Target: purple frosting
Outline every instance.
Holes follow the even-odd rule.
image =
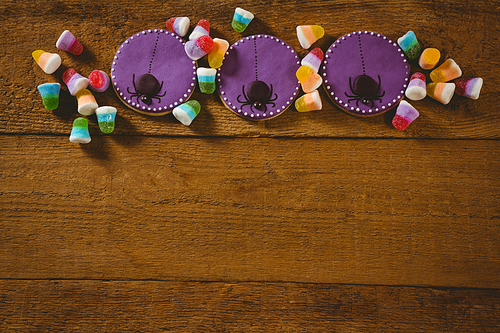
[[[125,105],[139,112],[151,115],[162,115],[170,112],[177,106],[188,100],[195,88],[197,63],[188,57],[185,52],[183,39],[176,34],[162,29],[150,29],[135,34],[130,37],[119,47],[114,59],[111,71],[111,80],[116,93]],[[154,90],[138,87],[137,83],[144,74],[150,74],[158,81],[158,85],[151,84],[152,87],[161,87]]]
[[[329,96],[335,104],[348,113],[359,116],[368,116],[381,114],[394,107],[403,97],[408,84],[409,72],[409,67],[406,57],[396,42],[381,34],[367,31],[361,31],[348,34],[335,41],[326,52],[322,68],[323,84]],[[369,76],[375,83],[367,88],[361,88],[355,85],[355,80],[361,75]]]
[[[278,38],[267,35],[253,35],[242,39],[233,44],[228,50],[218,73],[217,82],[222,101],[231,110],[238,115],[251,120],[263,120],[275,117],[284,112],[293,102],[299,92],[300,84],[295,74],[300,66],[300,60],[293,48]]]

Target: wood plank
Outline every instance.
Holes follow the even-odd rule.
[[[16,331],[29,332],[63,331],[68,332],[128,332],[132,331],[193,332],[497,332],[500,327],[500,290],[442,289],[404,287],[306,284],[294,283],[221,283],[137,281],[0,281],[0,330],[4,332]]]
[[[262,33],[272,34],[290,43],[303,58],[308,51],[300,49],[295,33],[295,26],[301,24],[320,24],[326,29],[326,36],[316,44],[324,50],[337,38],[348,32],[360,30],[378,31],[395,40],[410,29],[415,30],[423,47],[436,47],[442,51],[443,58],[452,57],[463,69],[464,77],[482,76],[485,83],[478,102],[456,96],[447,107],[427,98],[414,104],[421,113],[421,117],[403,133],[394,129],[390,123],[395,111],[371,119],[359,119],[345,114],[335,107],[321,89],[324,110],[303,114],[289,109],[284,115],[265,122],[251,122],[240,118],[224,108],[218,96],[195,93],[193,97],[201,102],[204,110],[189,128],[179,124],[171,115],[155,118],[140,115],[122,105],[112,90],[96,96],[99,104],[117,106],[119,110],[115,135],[205,136],[326,137],[500,138],[499,113],[495,111],[500,101],[496,70],[499,66],[498,51],[500,44],[499,7],[485,1],[430,1],[419,3],[410,0],[394,2],[366,1],[279,1],[248,1],[244,7],[256,14],[256,18],[243,35]],[[75,99],[64,90],[61,95],[61,107],[52,113],[43,108],[36,86],[47,81],[61,82],[63,70],[70,66],[87,76],[94,68],[109,71],[116,48],[131,34],[147,28],[162,28],[169,16],[188,15],[193,23],[204,17],[212,23],[212,36],[226,39],[233,43],[242,36],[229,28],[234,9],[238,4],[233,1],[219,1],[215,7],[198,4],[186,6],[184,1],[150,1],[146,2],[110,0],[102,3],[64,0],[41,6],[37,3],[7,0],[0,7],[3,19],[0,32],[8,38],[0,39],[0,58],[4,66],[0,79],[0,133],[68,134],[77,115]],[[72,56],[60,50],[64,66],[53,75],[45,75],[31,59],[31,52],[37,48],[55,52],[54,42],[64,28],[73,31],[84,44],[86,51],[80,56]],[[94,117],[89,117],[92,124],[91,135],[100,135]],[[199,62],[201,67],[207,65],[204,59]]]
[[[217,281],[265,281],[500,288],[500,223],[500,148],[496,141],[305,139],[243,139],[98,137],[88,145],[73,145],[64,136],[0,136],[0,263],[0,277],[17,279],[151,279]]]

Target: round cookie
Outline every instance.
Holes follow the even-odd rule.
[[[325,54],[322,69],[323,85],[332,101],[345,112],[358,116],[370,116],[382,114],[397,105],[403,97],[408,84],[410,69],[406,58],[398,44],[382,34],[367,31],[351,32],[340,38],[331,45]]]
[[[268,35],[253,35],[239,40],[229,47],[222,64],[217,73],[217,82],[220,95],[225,106],[238,115],[250,120],[264,120],[276,117],[281,114],[292,104],[300,89],[300,83],[297,79],[295,74],[300,65],[300,60],[291,46],[276,37]]]
[[[111,69],[111,78],[112,84],[118,96],[125,105],[141,113],[157,116],[171,112],[174,108],[188,100],[194,91],[196,84],[196,75],[197,63],[188,57],[184,49],[184,40],[174,33],[161,29],[150,29],[136,33],[123,42],[116,52]]]

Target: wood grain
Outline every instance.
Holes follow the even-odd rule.
[[[6,332],[22,330],[28,332],[62,331],[67,332],[129,332],[133,331],[168,332],[456,332],[497,332],[500,326],[499,311],[500,294],[498,290],[442,289],[378,286],[354,286],[289,283],[210,283],[188,282],[134,281],[0,281],[0,319],[0,330]]]
[[[500,104],[500,91],[497,84],[498,54],[500,47],[499,7],[484,1],[454,1],[394,1],[390,2],[368,1],[246,1],[244,7],[255,13],[256,17],[243,36],[260,33],[272,34],[286,41],[303,57],[308,51],[301,49],[295,34],[295,26],[301,24],[321,24],[327,33],[316,45],[326,50],[335,39],[351,31],[367,30],[380,32],[395,40],[409,30],[416,31],[422,47],[435,47],[441,50],[443,58],[454,58],[462,68],[464,77],[483,77],[485,81],[479,100],[473,101],[457,96],[446,106],[427,98],[414,104],[421,114],[420,118],[404,132],[396,131],[390,123],[395,111],[369,119],[359,119],[346,114],[336,108],[321,88],[324,110],[305,114],[299,113],[292,108],[276,119],[264,122],[251,122],[240,118],[224,108],[218,96],[208,96],[196,91],[192,98],[201,101],[203,110],[191,127],[180,125],[171,115],[155,118],[141,115],[125,107],[115,95],[112,89],[96,96],[98,104],[117,106],[119,114],[115,135],[209,136],[290,137],[362,137],[459,138],[500,138],[498,113],[489,112]],[[242,36],[231,29],[230,24],[235,6],[242,5],[229,1],[207,1],[186,6],[184,1],[150,1],[146,3],[112,0],[104,2],[66,1],[49,2],[45,7],[36,3],[9,0],[0,5],[0,13],[4,19],[0,31],[6,38],[0,39],[0,58],[5,67],[0,74],[0,133],[65,134],[70,132],[73,120],[77,117],[76,100],[63,88],[60,107],[53,112],[44,109],[35,86],[45,82],[60,82],[65,68],[72,67],[86,76],[94,69],[109,71],[116,48],[130,35],[146,28],[163,28],[166,20],[173,16],[181,15],[190,17],[193,24],[204,17],[212,23],[212,36],[226,39],[232,44]],[[42,49],[60,54],[64,65],[53,75],[44,74],[30,56],[34,49]],[[86,51],[80,56],[73,56],[54,47],[55,42],[63,29],[70,29],[84,45]],[[207,66],[206,60],[202,59],[199,66]],[[97,130],[93,135],[101,135]]]
[[[66,137],[24,136],[2,136],[1,141],[1,206],[0,276],[7,278],[144,279],[215,281],[275,281],[456,287],[500,288],[500,263],[499,220],[500,170],[499,145],[493,141],[402,140],[262,139],[224,139],[99,137],[89,145],[75,146]]]
[[[0,2],[0,61],[0,332],[420,332],[500,332],[500,259],[500,146],[498,69],[500,42],[500,8],[496,2],[456,0],[397,1],[296,1],[116,1],[63,0],[44,2],[4,0]],[[369,119],[356,118],[337,110],[322,89],[323,111],[302,114],[292,108],[273,120],[252,123],[225,110],[218,96],[193,93],[204,109],[189,128],[178,123],[171,115],[150,118],[126,108],[111,90],[95,96],[99,104],[118,107],[117,127],[113,135],[102,135],[93,116],[89,117],[92,142],[88,145],[72,145],[68,140],[73,120],[77,117],[76,102],[63,85],[60,106],[55,112],[44,110],[36,86],[44,82],[60,82],[65,69],[71,67],[86,76],[94,69],[109,71],[116,48],[131,34],[149,28],[163,28],[168,17],[189,16],[193,25],[202,18],[211,21],[211,35],[233,43],[243,36],[264,33],[280,37],[305,57],[294,32],[297,24],[320,24],[327,33],[316,45],[324,50],[341,35],[358,30],[377,31],[395,40],[409,30],[415,31],[422,47],[435,47],[459,64],[465,77],[483,77],[485,83],[477,102],[456,96],[446,107],[428,98],[414,103],[421,115],[406,131],[399,132],[390,125],[394,111]],[[44,74],[30,56],[37,49],[60,53],[64,63],[54,75]],[[63,30],[70,29],[84,45],[84,54],[76,57],[55,48],[55,41]],[[257,15],[243,35],[230,28],[234,8],[241,6]]]

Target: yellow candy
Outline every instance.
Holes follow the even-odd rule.
[[[91,92],[87,89],[81,89],[76,93],[76,97],[78,102],[78,112],[83,115],[89,115],[93,114],[98,107],[98,105],[94,97]]]
[[[54,73],[59,67],[61,64],[61,59],[59,55],[55,53],[49,53],[42,50],[37,50],[33,52],[32,53],[33,58],[40,67],[45,73],[50,74]]]
[[[322,105],[321,100],[319,94],[317,90],[316,90],[311,93],[306,94],[302,96],[295,102],[295,106],[297,110],[297,111],[302,112],[313,111],[322,109]]]
[[[443,64],[434,70],[430,73],[430,77],[433,82],[446,82],[452,80],[461,76],[462,72],[460,68],[453,59],[447,59]]]
[[[422,53],[419,60],[419,64],[422,69],[429,70],[435,67],[439,61],[440,57],[440,52],[438,49],[432,48],[426,48]]]
[[[297,70],[296,75],[298,79],[301,84],[302,88],[305,93],[310,93],[317,89],[322,83],[322,79],[320,75],[312,70],[311,68],[305,65],[303,65]]]
[[[208,59],[210,67],[215,69],[220,68],[226,52],[229,46],[229,44],[226,40],[215,38],[213,39],[214,45],[214,46],[212,50],[208,55]]]

